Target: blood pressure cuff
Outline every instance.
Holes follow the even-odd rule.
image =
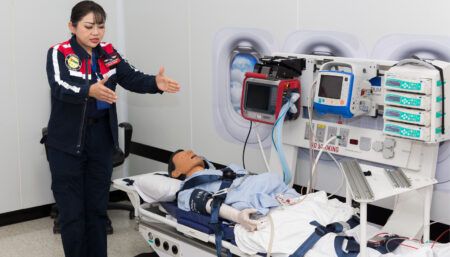
[[[212,194],[209,192],[204,190],[198,189],[194,189],[192,193],[191,194],[189,201],[191,211],[193,211],[201,214],[208,215],[207,211],[206,210],[206,205],[208,201],[208,200],[212,198]]]

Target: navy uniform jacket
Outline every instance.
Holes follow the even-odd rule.
[[[71,154],[80,155],[83,150],[87,116],[88,93],[91,85],[95,83],[95,76],[91,71],[90,55],[77,43],[74,35],[70,40],[57,44],[49,49],[47,57],[47,74],[51,92],[51,112],[48,127],[48,133],[46,141],[46,145]],[[109,78],[105,85],[112,90],[119,84],[126,89],[138,93],[163,93],[156,86],[155,76],[147,75],[137,70],[118,54],[111,44],[102,42],[93,51],[98,58],[98,68],[103,78],[106,74]],[[109,110],[109,119],[114,145],[118,149],[118,125],[116,109],[116,105],[112,104]]]

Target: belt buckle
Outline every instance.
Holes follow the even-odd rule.
[[[228,193],[228,188],[224,188],[226,189],[222,189],[216,192],[212,195],[213,198],[219,196],[221,196]]]

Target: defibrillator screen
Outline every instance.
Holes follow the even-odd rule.
[[[340,99],[341,97],[341,91],[342,89],[343,77],[341,76],[325,75],[321,75],[318,96],[320,97],[336,99]]]
[[[245,103],[245,109],[253,111],[267,113],[272,112],[273,114],[274,109],[271,105],[271,98],[273,86],[265,84],[253,82],[247,82],[246,94]]]

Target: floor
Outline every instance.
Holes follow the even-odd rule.
[[[5,257],[64,257],[60,235],[54,235],[52,231],[53,225],[53,219],[47,217],[31,221],[0,227],[0,256]],[[128,218],[128,213],[124,211],[110,210],[108,212],[113,224],[114,233],[108,236],[108,257],[133,257],[142,253],[149,253],[150,249],[146,242],[135,229],[135,221]]]

